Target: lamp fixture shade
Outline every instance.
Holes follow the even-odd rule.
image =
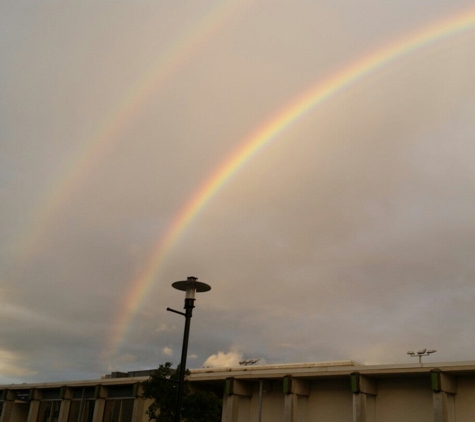
[[[178,290],[185,291],[186,293],[185,299],[195,299],[195,293],[207,292],[212,289],[208,284],[201,282],[197,281],[197,277],[188,277],[187,280],[173,282],[171,286]]]

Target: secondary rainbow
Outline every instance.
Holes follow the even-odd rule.
[[[145,103],[163,87],[178,71],[185,64],[201,50],[211,38],[221,30],[231,17],[235,17],[237,12],[243,12],[250,2],[238,2],[230,0],[220,1],[210,8],[157,59],[124,93],[121,100],[106,116],[93,134],[89,136],[80,149],[64,167],[56,181],[50,185],[48,190],[40,199],[40,203],[31,212],[29,217],[30,227],[25,230],[25,235],[19,238],[11,248],[19,257],[26,259],[43,240],[45,234],[53,221],[53,217],[57,214],[90,175],[103,159],[107,152],[113,149],[120,135],[143,107]]]
[[[112,333],[105,356],[113,356],[120,348],[135,314],[157,277],[161,266],[176,241],[200,211],[236,172],[249,160],[257,154],[291,124],[335,94],[361,78],[416,50],[445,38],[467,31],[475,26],[475,8],[432,24],[418,31],[405,36],[359,59],[319,82],[289,104],[241,142],[239,146],[218,166],[181,209],[165,233],[158,241],[143,270],[131,284],[131,289],[127,294],[121,311],[112,328]]]

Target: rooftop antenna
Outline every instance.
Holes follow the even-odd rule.
[[[412,357],[418,357],[419,359],[419,363],[422,363],[422,356],[428,356],[431,354],[436,352],[437,350],[432,349],[430,350],[425,349],[421,349],[416,352],[413,351],[409,351],[406,353]]]
[[[261,359],[248,359],[239,362],[239,365],[244,366],[254,365],[256,363]]]

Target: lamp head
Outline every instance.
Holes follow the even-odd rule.
[[[172,285],[175,289],[180,290],[186,292],[185,299],[195,299],[195,292],[207,292],[212,288],[207,284],[202,282],[198,282],[196,277],[191,276],[186,279],[188,280],[174,282]]]

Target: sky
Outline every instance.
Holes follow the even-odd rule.
[[[146,0],[3,0],[0,4],[0,378],[0,384],[100,378],[105,373],[153,368],[164,362],[179,363],[185,320],[165,308],[182,310],[184,294],[170,285],[191,275],[210,285],[212,291],[197,294],[191,327],[187,367],[232,366],[247,358],[269,364],[351,360],[366,364],[417,363],[406,351],[426,348],[438,350],[425,362],[475,360],[475,275],[475,4],[465,0],[355,1],[291,0],[190,1]]]

